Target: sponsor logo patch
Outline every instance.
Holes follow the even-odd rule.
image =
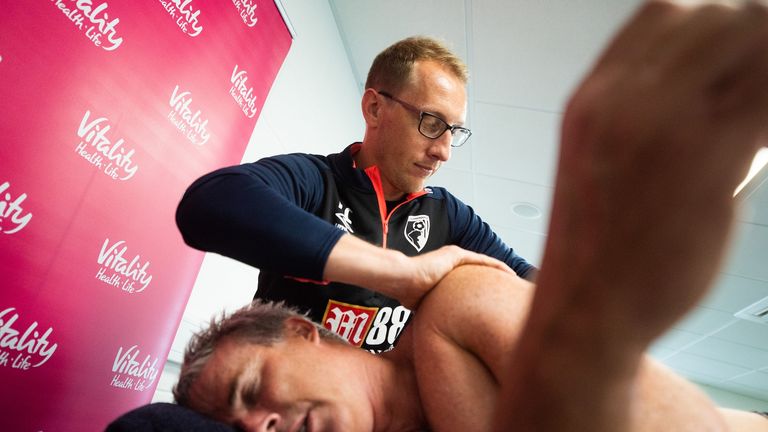
[[[364,341],[369,329],[378,310],[376,307],[366,307],[344,303],[333,300],[329,300],[322,321],[322,325],[327,329],[337,334],[348,341],[351,345],[360,347]]]
[[[392,345],[396,342],[408,321],[411,311],[401,305],[393,308],[388,306],[380,308],[374,320],[371,330],[366,338],[365,345],[371,352],[378,353],[392,349]]]

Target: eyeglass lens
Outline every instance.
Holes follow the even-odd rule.
[[[463,128],[452,128],[444,121],[438,117],[435,116],[428,113],[422,113],[419,129],[422,134],[429,138],[435,139],[441,136],[445,132],[450,130],[452,134],[452,140],[451,145],[455,147],[461,146],[469,137],[469,132]]]

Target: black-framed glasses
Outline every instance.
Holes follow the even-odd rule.
[[[419,118],[418,130],[424,136],[431,139],[436,139],[443,135],[446,131],[450,131],[452,136],[451,147],[460,147],[468,140],[472,133],[471,130],[463,127],[450,125],[440,117],[432,113],[423,111],[416,107],[384,91],[376,91],[381,95],[398,103],[408,110],[418,114]]]

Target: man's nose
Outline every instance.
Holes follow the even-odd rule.
[[[438,160],[442,162],[448,161],[451,156],[451,145],[453,137],[450,130],[446,130],[441,136],[433,140],[429,149],[429,155],[433,158]]]
[[[277,432],[282,422],[280,414],[273,412],[258,410],[260,411],[252,411],[247,414],[238,421],[238,426],[248,432]]]

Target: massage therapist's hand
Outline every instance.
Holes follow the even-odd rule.
[[[397,292],[392,294],[404,305],[412,309],[416,307],[426,293],[430,290],[450,272],[457,267],[466,264],[474,264],[487,266],[499,269],[515,275],[515,272],[504,263],[494,258],[481,254],[465,250],[457,246],[448,245],[432,252],[414,257],[405,258],[409,262],[405,267],[404,275],[405,279]]]
[[[648,333],[641,340],[651,340],[704,294],[720,264],[722,245],[728,235],[734,206],[733,191],[746,174],[753,156],[768,135],[768,6],[759,1],[687,3],[656,0],[647,2],[614,39],[571,98],[564,117],[559,170],[547,248],[538,285],[540,294],[555,286],[557,293],[542,298],[586,298],[604,303],[599,310],[612,311],[616,316],[604,315],[612,325],[641,329]],[[579,295],[564,293],[570,286],[581,290]]]
[[[487,265],[514,274],[513,270],[504,263],[491,257],[465,250],[456,246],[446,246],[434,251],[414,257],[409,257],[398,251],[378,247],[350,235],[345,235],[338,242],[329,256],[323,277],[328,280],[352,284],[372,290],[396,299],[406,307],[413,309],[417,306],[425,294],[431,290],[443,277],[456,267],[466,264]]]

